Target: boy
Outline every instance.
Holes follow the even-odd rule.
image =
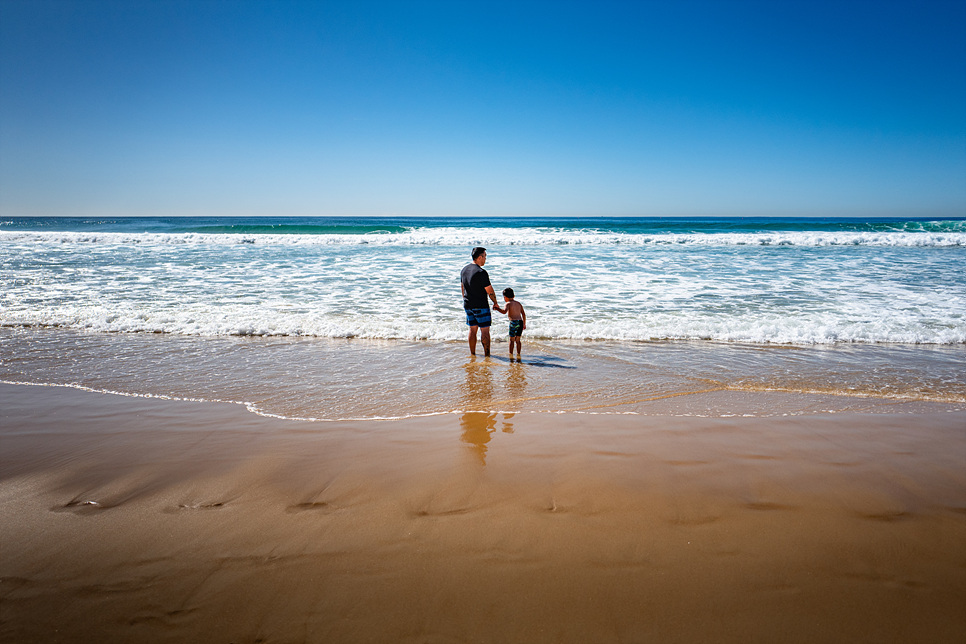
[[[494,309],[504,314],[507,314],[509,319],[509,339],[510,341],[509,352],[512,358],[515,345],[518,359],[520,358],[522,341],[521,337],[523,332],[526,328],[526,314],[523,305],[514,299],[514,292],[512,288],[507,288],[503,290],[503,294],[505,301],[505,308],[501,308],[495,305]]]

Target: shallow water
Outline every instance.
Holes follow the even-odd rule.
[[[465,342],[253,337],[198,337],[161,334],[106,334],[54,329],[5,329],[0,329],[0,381],[76,386],[139,395],[242,402],[262,414],[314,419],[391,418],[464,411],[623,413],[720,416],[740,413],[761,416],[869,409],[878,397],[894,403],[942,404],[952,409],[966,409],[966,349],[959,346],[850,345],[815,347],[768,346],[705,342],[525,341],[522,362],[509,360],[504,341],[494,342],[494,356],[470,358]],[[810,399],[751,410],[740,394],[762,391],[811,394]]]

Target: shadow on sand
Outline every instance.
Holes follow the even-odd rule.
[[[551,356],[534,356],[523,359],[498,356],[491,354],[490,359],[508,363],[517,363],[537,367],[542,367],[564,369],[576,369],[577,367],[571,365],[561,364],[556,364],[555,361],[560,361],[564,359]]]

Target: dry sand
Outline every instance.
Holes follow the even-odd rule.
[[[0,641],[19,642],[966,642],[966,413],[817,415],[787,418],[708,418],[482,413],[379,422],[310,423],[258,417],[237,406],[120,397],[61,388],[0,385]]]

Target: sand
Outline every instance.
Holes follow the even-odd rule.
[[[260,417],[240,406],[127,397],[62,388],[0,385],[0,642],[966,642],[966,413],[820,414],[783,418],[682,418],[659,416],[478,413],[375,422],[307,422]],[[761,393],[748,402],[754,406],[783,404]]]

